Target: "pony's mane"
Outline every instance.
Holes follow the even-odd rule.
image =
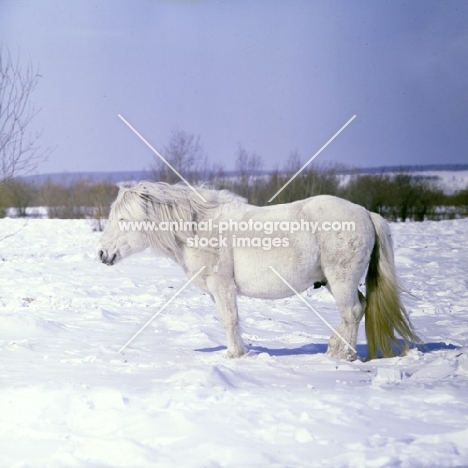
[[[129,188],[121,188],[117,197],[112,206],[109,218],[110,222],[122,219],[129,221],[146,221],[159,223],[184,222],[199,222],[215,217],[220,207],[225,204],[246,204],[246,199],[226,190],[215,190],[199,186],[195,187],[196,192],[186,185],[181,183],[173,185],[162,182],[156,182],[143,181]],[[186,242],[187,238],[196,234],[194,231],[152,230],[147,231],[149,242],[155,250],[165,254],[178,257],[181,252],[182,245]],[[204,202],[198,194],[202,195]]]

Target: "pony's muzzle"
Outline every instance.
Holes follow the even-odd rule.
[[[115,252],[112,256],[113,257],[109,257],[105,251],[101,249],[98,253],[100,261],[105,264],[111,267],[116,259],[117,255]]]

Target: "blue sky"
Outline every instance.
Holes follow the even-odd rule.
[[[209,160],[232,170],[238,145],[263,157],[265,168],[282,167],[292,151],[297,151],[305,162],[349,119],[358,116],[317,159],[322,163],[337,162],[354,166],[454,163],[468,163],[468,1],[339,1],[252,0],[224,1],[118,1],[1,0],[0,5],[0,46],[38,65],[42,78],[32,98],[41,110],[34,125],[43,131],[41,146],[57,147],[47,162],[40,165],[37,172],[136,170],[150,168],[154,154],[116,117],[120,113],[161,153],[175,128],[199,135]]]

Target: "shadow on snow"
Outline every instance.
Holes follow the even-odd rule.
[[[280,357],[284,356],[305,355],[325,354],[327,350],[328,344],[325,343],[321,344],[309,344],[294,348],[269,348],[261,346],[249,346],[248,348],[250,352],[259,353],[266,353],[271,356],[275,356]],[[459,346],[442,342],[432,343],[412,344],[411,349],[416,349],[424,354],[429,353],[434,351],[459,349]],[[359,358],[363,360],[367,359],[368,350],[366,344],[358,344],[356,350]],[[217,346],[214,347],[195,349],[196,352],[211,353],[227,350],[226,346]],[[400,351],[396,345],[393,349],[397,355]]]

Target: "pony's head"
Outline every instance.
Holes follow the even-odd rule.
[[[97,254],[102,263],[109,265],[113,265],[122,259],[146,249],[149,245],[148,236],[144,222],[148,219],[147,213],[148,195],[142,190],[135,190],[135,188],[121,188],[116,199],[111,207],[108,221],[97,247]]]
[[[190,224],[199,222],[212,216],[221,205],[227,203],[245,203],[245,200],[227,191],[209,190],[199,186],[195,192],[183,184],[170,185],[165,183],[141,182],[130,188],[121,188],[117,197],[111,208],[108,222],[97,248],[97,255],[104,264],[111,265],[124,258],[150,247],[158,253],[178,261],[182,253],[183,247],[189,237],[196,233],[191,230],[187,231],[158,229],[161,223],[181,222]]]

